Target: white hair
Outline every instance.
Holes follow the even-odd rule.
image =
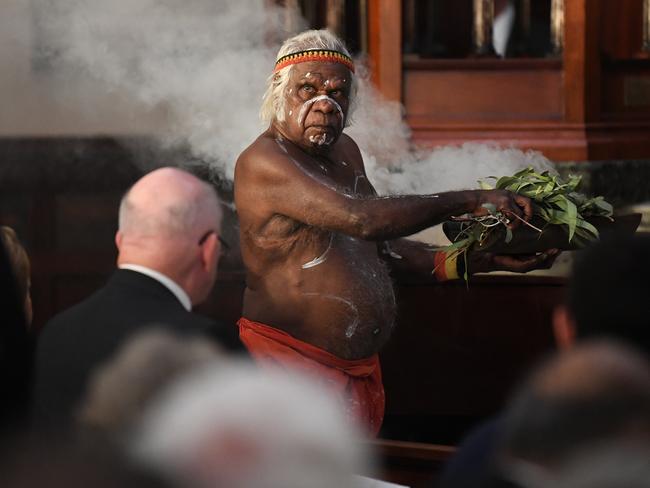
[[[193,372],[174,387],[148,415],[134,441],[132,451],[137,459],[174,481],[196,487],[263,488],[325,488],[351,486],[353,474],[367,469],[368,453],[355,427],[347,421],[340,404],[305,377],[285,374],[280,371],[263,371],[246,364],[236,364],[231,367],[216,366]]]
[[[308,30],[286,40],[279,49],[276,61],[287,55],[311,49],[325,49],[339,52],[351,58],[351,56],[343,41],[327,30]],[[266,122],[276,120],[281,122],[285,120],[285,113],[286,91],[291,73],[295,65],[291,65],[271,74],[267,79],[267,88],[263,98],[260,114],[261,119]],[[351,73],[350,105],[346,119],[346,126],[350,123],[355,104],[357,85],[356,77]]]

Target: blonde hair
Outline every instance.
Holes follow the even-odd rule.
[[[0,240],[4,244],[18,287],[19,292],[21,297],[26,297],[29,291],[30,277],[30,263],[29,258],[24,248],[21,244],[15,232],[11,227],[5,226],[0,226]]]
[[[290,65],[270,75],[267,79],[267,88],[264,94],[259,116],[263,121],[268,122],[275,120],[281,122],[285,120],[285,113],[286,91],[292,70],[295,65]],[[286,40],[279,49],[276,60],[290,54],[312,49],[326,49],[340,52],[351,58],[350,54],[343,41],[327,30],[308,30]],[[357,85],[356,77],[351,73],[350,107],[346,119],[346,125],[349,125],[355,104]]]

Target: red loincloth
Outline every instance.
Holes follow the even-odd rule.
[[[346,360],[339,358],[324,350],[294,338],[285,332],[261,323],[242,318],[238,321],[240,338],[254,359],[261,364],[269,366],[277,366],[287,369],[297,369],[316,377],[322,382],[323,386],[344,400],[347,414],[374,436],[378,434],[383,420],[385,405],[385,398],[378,355],[359,360]]]

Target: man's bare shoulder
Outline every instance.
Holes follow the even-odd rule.
[[[361,155],[360,150],[357,144],[352,137],[345,133],[342,133],[339,139],[339,144],[342,150],[352,153],[356,153],[360,156]]]
[[[342,133],[339,139],[338,143],[340,152],[344,155],[347,163],[352,164],[353,167],[360,170],[364,170],[364,165],[362,155],[360,150],[357,144],[349,135]]]
[[[240,173],[245,172],[247,173],[252,170],[263,171],[265,167],[272,167],[276,165],[279,160],[287,159],[279,144],[271,134],[267,132],[262,134],[241,153],[237,161],[235,177]]]

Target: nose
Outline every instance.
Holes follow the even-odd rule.
[[[334,112],[336,109],[334,102],[328,97],[322,97],[317,100],[314,104],[313,109],[320,112],[328,114]]]

